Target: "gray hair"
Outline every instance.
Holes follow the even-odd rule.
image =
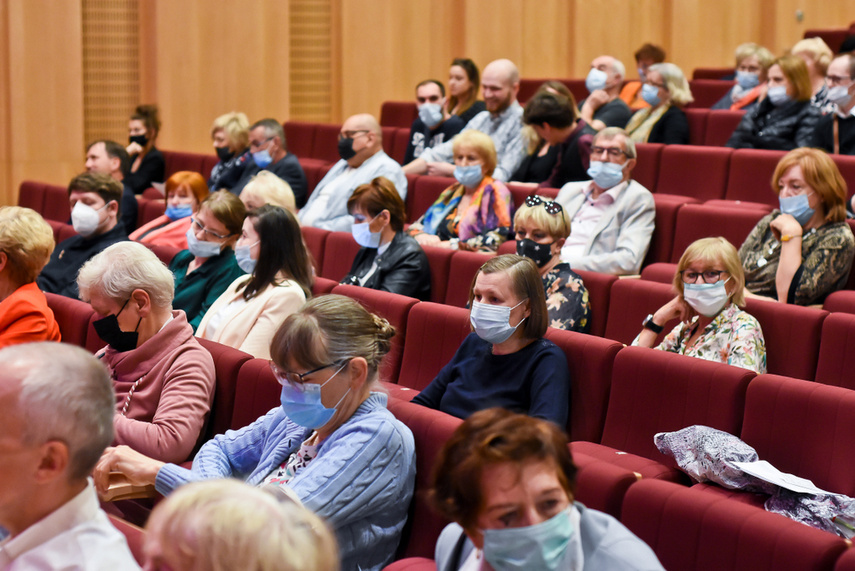
[[[594,137],[591,144],[595,144],[598,140],[603,139],[611,140],[617,137],[621,137],[624,144],[626,155],[629,159],[633,159],[637,158],[637,153],[635,143],[629,136],[625,130],[619,127],[607,127],[598,132]]]
[[[626,72],[625,65],[621,61],[616,58],[612,57],[612,62],[611,66],[615,74],[618,75],[622,78],[626,78]]]
[[[78,347],[61,343],[41,342],[12,346],[0,350],[0,365],[16,374],[21,383],[18,411],[24,422],[23,444],[39,445],[52,440],[62,441],[69,450],[69,480],[86,479],[105,449],[113,441],[113,420],[115,405],[115,397],[110,377],[106,369],[93,355]]]
[[[77,281],[81,295],[81,299],[88,298],[90,290],[94,290],[119,303],[124,303],[136,289],[144,290],[149,296],[154,307],[162,309],[171,307],[174,294],[174,278],[172,274],[153,252],[141,244],[130,241],[125,241],[114,244],[87,261],[79,271]]]
[[[250,127],[250,131],[251,131],[259,127],[264,127],[265,131],[265,135],[267,138],[274,137],[278,137],[280,140],[280,145],[282,149],[287,149],[285,136],[283,126],[275,119],[271,118],[267,118],[258,121]]]

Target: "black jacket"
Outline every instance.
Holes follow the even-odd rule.
[[[429,301],[431,283],[429,262],[426,255],[416,240],[402,232],[398,232],[383,255],[378,257],[376,248],[361,248],[356,255],[350,271],[342,280],[343,284],[359,285],[359,278],[367,274],[376,258],[378,267],[365,283],[364,287],[390,292],[417,298],[423,301]]]
[[[652,127],[647,141],[648,143],[681,144],[685,145],[689,144],[690,136],[688,121],[683,110],[678,107],[671,105],[655,124]]]
[[[727,143],[726,147],[764,149],[788,151],[798,147],[809,146],[813,144],[814,132],[820,116],[818,110],[807,101],[790,101],[775,108],[767,97],[752,110],[746,113]]]

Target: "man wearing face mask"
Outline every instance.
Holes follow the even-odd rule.
[[[90,144],[87,150],[85,165],[87,172],[105,173],[123,184],[123,192],[121,204],[121,220],[127,233],[131,233],[137,226],[138,212],[138,203],[133,191],[129,186],[124,183],[125,174],[129,171],[131,162],[128,154],[124,147],[115,141],[107,140],[99,140]]]
[[[622,62],[611,56],[603,55],[594,59],[591,64],[591,68],[586,79],[586,87],[590,94],[587,98],[580,103],[580,111],[581,117],[595,132],[607,127],[625,127],[633,113],[629,107],[619,96],[625,75],[625,67]]]
[[[49,261],[37,279],[38,286],[42,291],[58,294],[77,299],[78,295],[77,285],[75,281],[79,268],[88,260],[114,243],[127,240],[127,232],[119,220],[123,189],[122,184],[106,174],[96,173],[84,173],[71,180],[68,187],[72,223],[77,234],[61,242],[54,250]]]
[[[563,186],[556,199],[572,217],[571,232],[562,249],[561,260],[570,264],[574,269],[621,275],[639,273],[643,259],[649,247],[655,220],[655,205],[651,192],[630,177],[636,162],[636,146],[623,129],[611,127],[599,132],[593,139],[588,175],[594,180],[583,182],[572,182]]]
[[[368,183],[378,176],[382,176],[392,181],[401,198],[405,201],[407,190],[407,180],[400,165],[392,159],[382,149],[382,131],[376,119],[369,114],[359,114],[350,117],[343,123],[339,136],[338,148],[341,160],[336,163],[318,184],[299,214],[300,221],[305,226],[312,226],[333,231],[350,231],[354,218],[347,212],[347,201],[357,186]]]
[[[307,181],[303,170],[296,155],[287,152],[284,131],[282,126],[276,119],[268,118],[256,122],[250,129],[249,138],[251,158],[244,171],[243,175],[234,187],[229,190],[238,196],[251,179],[262,170],[266,170],[276,175],[290,185],[298,208],[305,205],[307,197]]]
[[[446,108],[445,86],[438,80],[429,79],[421,82],[416,87],[416,101],[420,115],[412,123],[408,145],[403,164],[408,164],[421,155],[425,149],[435,147],[451,139],[462,130],[465,124],[459,116],[449,114]]]
[[[825,115],[818,121],[814,137],[814,147],[821,148],[829,153],[851,155],[855,155],[855,117],[852,112],[855,108],[855,58],[852,53],[845,53],[833,59],[827,70],[826,81],[828,87],[827,98],[838,106],[836,111]]]

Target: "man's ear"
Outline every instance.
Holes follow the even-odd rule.
[[[40,446],[41,457],[35,475],[36,483],[47,483],[55,480],[59,478],[66,477],[70,460],[68,447],[65,443],[58,440],[51,440]]]

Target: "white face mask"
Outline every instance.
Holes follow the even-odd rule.
[[[719,313],[725,306],[729,298],[725,285],[730,278],[711,284],[703,283],[702,284],[688,283],[683,284],[683,298],[696,312],[707,317],[713,317]]]
[[[72,224],[76,232],[84,237],[88,237],[94,234],[101,222],[99,212],[105,208],[107,204],[97,210],[79,201],[75,205],[71,213]]]
[[[483,340],[493,344],[499,344],[510,338],[525,319],[524,317],[516,326],[511,326],[509,322],[511,311],[527,300],[523,300],[513,307],[487,304],[473,301],[470,316],[470,322],[474,328],[477,335]]]

